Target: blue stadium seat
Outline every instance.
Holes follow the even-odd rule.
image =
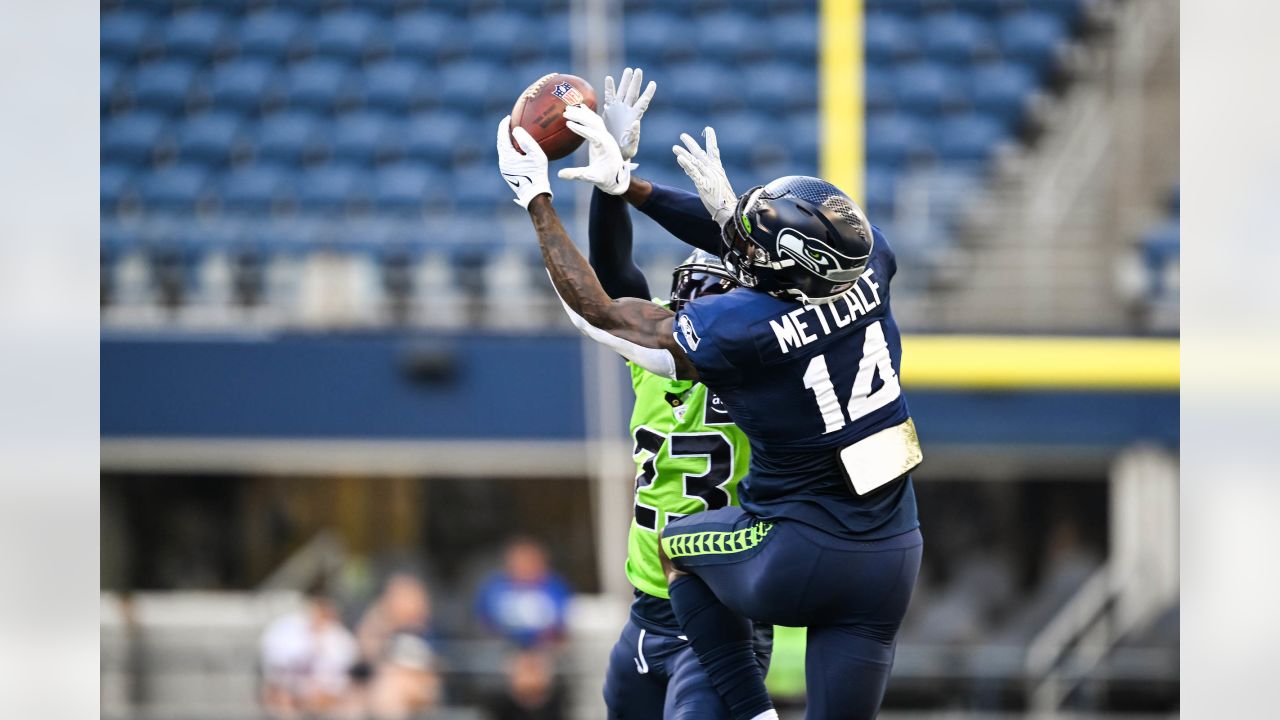
[[[645,67],[653,66],[654,71],[658,69],[656,64],[666,60],[674,59],[673,55],[691,55],[694,36],[692,26],[682,18],[676,15],[664,13],[649,12],[633,16],[629,15],[624,18],[623,23],[628,59]]]
[[[519,95],[534,81],[548,72],[563,69],[540,61],[528,61],[517,63],[501,68],[489,86],[486,95],[484,109],[484,115],[500,117],[510,112]],[[602,102],[603,96],[602,78],[593,83],[597,93],[597,102]],[[445,99],[442,104],[447,103]]]
[[[677,112],[668,111],[660,114],[655,113],[653,118],[645,117],[639,153],[635,159],[640,166],[636,172],[640,177],[665,184],[687,183],[683,173],[677,165],[671,150],[672,146],[681,144],[679,138],[680,133],[687,132],[701,141],[701,129],[709,118],[687,115]]]
[[[923,14],[944,9],[948,6],[949,0],[865,0],[865,7],[868,12],[877,11],[889,11],[898,12],[910,17],[917,17]]]
[[[543,25],[542,34],[539,40],[545,51],[548,61],[557,62],[568,62],[572,53],[573,43],[573,20],[567,12],[547,16]]]
[[[154,34],[154,20],[150,14],[134,10],[121,10],[103,14],[100,25],[100,53],[103,58],[111,58],[125,60],[138,56],[150,43]]]
[[[391,136],[395,129],[395,123],[391,117],[379,111],[366,110],[343,114],[336,119],[329,134],[331,142],[331,155],[336,161],[358,163],[371,163],[393,143]]]
[[[1064,25],[1058,17],[1047,13],[1031,12],[1022,12],[1008,17],[1000,22],[998,30],[1001,49],[1006,57],[1027,64],[1038,71],[1042,71],[1052,63],[1056,56],[1060,45],[1066,37]]]
[[[669,102],[686,112],[703,112],[709,110],[722,110],[740,106],[742,99],[737,83],[730,80],[736,76],[722,66],[700,62],[692,62],[675,65],[668,65],[659,73],[655,73],[660,90],[665,97],[664,103]]]
[[[227,25],[225,18],[221,13],[205,9],[196,9],[175,14],[163,28],[160,38],[160,45],[168,56],[201,60],[213,55],[224,42]]]
[[[252,13],[245,17],[233,34],[240,53],[245,56],[278,60],[285,57],[305,23],[302,17],[296,13],[279,9],[268,9]]]
[[[1161,252],[1177,251],[1180,244],[1180,220],[1176,218],[1168,218],[1150,230],[1144,237],[1142,242],[1145,246],[1152,247]]]
[[[896,106],[917,113],[934,113],[960,106],[965,100],[964,89],[961,79],[961,75],[948,66],[939,63],[926,61],[901,66],[895,71],[893,82],[896,88]]]
[[[104,161],[141,164],[149,161],[164,132],[166,122],[161,114],[149,112],[142,112],[112,117],[103,123],[101,131],[101,150]]]
[[[995,20],[1001,15],[1012,10],[1017,10],[1024,6],[1026,0],[952,0],[954,10],[978,16],[987,21]]]
[[[1140,250],[1149,275],[1149,292],[1151,300],[1158,300],[1163,296],[1174,293],[1177,289],[1169,287],[1166,282],[1167,274],[1180,258],[1180,224],[1178,218],[1168,218],[1149,231],[1140,242]]]
[[[866,129],[866,157],[868,162],[892,169],[900,168],[915,162],[929,159],[931,152],[929,129],[926,124],[913,116],[893,113],[872,115],[868,118]]]
[[[764,175],[758,173],[773,173],[782,163],[776,161],[761,163],[763,170],[758,172],[755,167],[752,163],[733,157],[724,160],[724,167],[728,177],[737,179],[741,182],[745,182],[747,188],[766,182]],[[677,185],[686,188],[691,188],[691,181],[686,177]]]
[[[448,112],[438,112],[430,114],[415,116],[408,121],[405,128],[404,150],[406,157],[433,163],[447,163],[451,161],[463,136],[468,134],[475,135],[478,131],[477,124],[469,117],[460,113]],[[486,139],[493,136],[486,134]]]
[[[783,139],[769,136],[765,141],[753,148],[749,156],[750,161],[748,166],[751,170],[751,178],[757,178],[772,174],[795,174],[792,169],[802,165],[799,161],[792,157],[789,144]]]
[[[445,191],[449,181],[442,179],[439,173],[434,173],[427,167],[421,164],[402,162],[379,167],[374,182],[375,207],[383,210],[405,212],[421,212],[426,202]]]
[[[475,60],[466,60],[441,67],[439,71],[439,81],[436,88],[436,95],[442,103],[459,109],[475,111],[483,109],[491,93],[491,88],[502,82],[503,76],[511,77],[510,72],[494,64]],[[509,95],[509,101],[514,103],[515,95]]]
[[[894,81],[894,65],[884,65],[870,64],[866,66],[864,78],[864,103],[868,111],[888,111],[896,108],[897,98],[897,87]]]
[[[167,60],[140,66],[134,75],[132,85],[132,99],[140,107],[172,112],[182,109],[186,105],[188,95],[195,73],[195,68],[191,63],[174,60]]]
[[[256,109],[261,105],[272,89],[272,83],[276,76],[276,68],[273,63],[260,59],[238,59],[215,66],[203,82],[203,92],[214,106],[245,111]]]
[[[384,29],[384,23],[378,15],[360,10],[348,10],[323,14],[313,29],[312,45],[316,53],[352,59],[359,59],[378,42]]]
[[[500,203],[509,203],[514,196],[496,171],[488,167],[472,166],[454,173],[451,196],[455,205],[459,210],[470,211],[488,211],[496,209]]]
[[[646,114],[642,125],[640,149],[641,155],[666,163],[674,161],[670,148],[680,143],[679,137],[681,133],[687,133],[700,140],[702,130],[715,118],[690,114],[664,107]]]
[[[814,7],[812,0],[751,0],[747,5],[754,4],[759,7],[762,6],[769,15],[780,15],[803,11],[812,11]]]
[[[450,15],[437,11],[425,10],[414,12],[398,17],[391,23],[390,44],[393,54],[402,57],[432,60],[449,57],[461,52],[467,31],[467,26],[456,22]]]
[[[288,111],[266,116],[258,126],[249,133],[255,144],[255,156],[259,161],[266,160],[287,163],[298,163],[315,147],[315,138],[320,129],[319,122],[313,114],[300,111]]]
[[[865,20],[864,45],[866,58],[873,63],[900,61],[918,56],[920,52],[917,24],[907,20],[897,13],[885,12],[868,13]]]
[[[715,117],[715,128],[721,156],[726,165],[750,165],[754,154],[763,143],[785,143],[787,139],[777,132],[778,128],[768,119],[758,112],[738,112]],[[700,134],[690,133],[701,141]]]
[[[179,126],[176,133],[176,139],[179,157],[185,162],[192,162],[216,165],[224,163],[229,160],[241,126],[241,117],[236,114],[217,110],[187,119]]]
[[[1034,11],[1042,12],[1056,16],[1067,27],[1073,27],[1078,21],[1084,6],[1084,0],[1022,0],[1026,7]]]
[[[474,29],[469,34],[467,48],[471,57],[495,60],[507,60],[530,57],[542,52],[541,33],[541,20],[531,20],[528,16],[512,12],[496,12],[472,17],[469,25]]]
[[[812,11],[778,16],[769,20],[769,36],[774,40],[776,53],[781,57],[806,63],[815,63],[817,58],[818,30],[816,16]]]
[[[967,113],[945,119],[935,130],[935,147],[938,154],[945,162],[966,165],[981,165],[989,158],[994,148],[1005,136],[1005,131],[1000,122],[990,116],[974,113]]]
[[[870,221],[877,226],[886,221],[891,220],[894,216],[895,185],[897,176],[893,169],[869,163],[866,173],[864,195],[860,202]]]
[[[695,34],[698,38],[698,52],[700,56],[724,62],[732,62],[738,60],[759,58],[768,54],[770,49],[770,43],[759,42],[759,20],[750,18],[746,13],[726,11],[713,13],[701,16],[694,22]]]
[[[449,12],[457,16],[464,16],[469,12],[482,12],[494,9],[501,4],[501,0],[430,0],[429,5]]]
[[[332,213],[348,209],[367,199],[370,184],[368,171],[356,166],[341,164],[327,164],[310,168],[300,176],[298,186],[298,202],[301,207],[311,211]]]
[[[105,112],[115,102],[117,87],[123,73],[121,64],[104,58],[100,63],[100,112]]]
[[[921,24],[921,33],[925,50],[930,57],[946,62],[955,63],[965,63],[975,59],[992,56],[995,49],[987,23],[974,16],[958,13],[944,13],[927,16]]]
[[[419,62],[408,59],[388,59],[368,66],[363,73],[363,77],[357,84],[362,93],[365,104],[372,107],[401,112],[418,107],[424,103],[427,97],[421,90],[433,81],[427,68]]]
[[[745,98],[747,106],[774,113],[780,110],[794,110],[811,109],[817,106],[818,96],[816,73],[813,68],[800,68],[793,64],[777,62],[752,66],[744,75],[749,79],[739,90]]]
[[[792,113],[787,119],[785,136],[791,151],[791,156],[798,164],[816,169],[818,154],[820,126],[817,112]]]
[[[233,170],[222,175],[216,184],[222,208],[237,212],[263,213],[272,209],[275,204],[289,197],[291,172],[278,165],[258,163]]]
[[[1035,92],[1037,84],[1032,73],[1023,66],[1015,63],[995,62],[975,67],[970,77],[972,103],[977,110],[1000,117],[1008,127],[1014,127],[1023,115],[1027,102]]]
[[[130,166],[104,163],[100,165],[100,205],[101,211],[104,215],[113,212],[131,190],[136,176]]]
[[[208,171],[204,166],[186,164],[172,166],[146,174],[140,179],[139,188],[142,202],[146,207],[169,211],[190,211],[194,209],[208,181]]]
[[[962,165],[958,167],[936,166],[923,175],[922,181],[927,194],[931,210],[946,223],[950,224],[960,217],[960,213],[972,197],[974,188],[982,185],[983,179],[974,172],[975,168]]]
[[[688,13],[691,3],[687,0],[649,0],[648,4],[648,8],[652,10],[676,13]]]
[[[127,224],[112,221],[104,218],[100,225],[100,243],[102,259],[108,262],[113,262],[125,253],[133,251],[140,243],[139,234],[135,228]]]
[[[399,12],[406,12],[421,8],[431,3],[426,0],[350,0],[349,5],[356,8],[366,9],[385,16],[389,16]]]
[[[343,96],[351,90],[348,81],[350,70],[347,64],[331,58],[319,57],[292,65],[286,72],[282,89],[284,99],[290,107],[329,110],[338,105]]]

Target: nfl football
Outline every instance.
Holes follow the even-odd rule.
[[[584,104],[593,110],[597,108],[595,92],[589,83],[577,76],[560,73],[550,73],[538,79],[523,92],[515,103],[511,115],[511,127],[522,126],[538,143],[550,160],[557,160],[568,156],[581,145],[584,139],[567,128],[562,112],[566,107],[576,104]],[[512,143],[519,149],[513,138]]]

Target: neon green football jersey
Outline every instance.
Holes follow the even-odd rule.
[[[629,363],[636,398],[630,425],[637,474],[635,482],[634,512],[628,540],[627,577],[636,588],[655,597],[668,598],[667,584],[658,555],[659,532],[671,520],[697,512],[738,504],[737,485],[749,468],[750,450],[747,438],[730,419],[719,398],[710,393],[705,385],[658,376]]]

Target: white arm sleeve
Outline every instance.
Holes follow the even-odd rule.
[[[562,305],[574,325],[587,337],[608,347],[645,370],[660,376],[676,379],[676,362],[670,350],[647,348],[618,337],[591,325],[588,321],[573,310],[560,298]]]

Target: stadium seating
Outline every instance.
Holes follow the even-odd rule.
[[[102,209],[105,229],[118,218],[160,229],[200,251],[188,216],[199,214],[204,227],[264,228],[292,223],[306,239],[310,220],[337,217],[427,219],[427,227],[461,227],[460,214],[509,219],[516,210],[493,168],[492,126],[527,84],[545,72],[570,69],[574,27],[567,1],[511,0],[386,0],[164,3],[139,1],[104,3],[101,24]],[[892,225],[896,191],[903,177],[924,177],[917,185],[943,192],[972,192],[999,144],[1016,137],[1027,110],[1080,21],[1083,0],[867,0],[865,31],[868,182],[863,200],[877,224]],[[686,186],[669,150],[682,131],[698,136],[705,125],[717,127],[724,162],[740,190],[784,173],[818,173],[817,18],[813,3],[796,0],[627,0],[623,4],[627,62],[642,66],[660,90],[645,123],[638,175]],[[672,246],[650,223],[636,223],[639,250]],[[568,214],[577,198],[557,185],[557,201]],[[491,236],[476,244],[502,247],[504,232],[492,223]],[[420,230],[414,243],[429,249],[441,234]],[[970,180],[963,186],[930,180],[959,174]],[[125,246],[139,235],[116,232],[110,242]],[[415,226],[396,225],[401,241]]]
[[[176,136],[177,156],[182,161],[221,167],[231,159],[235,142],[239,136],[242,120],[238,113],[216,110],[191,117],[180,127]]]
[[[1154,331],[1172,330],[1177,328],[1179,299],[1180,237],[1180,189],[1175,185],[1170,192],[1166,204],[1167,215],[1149,229],[1139,242],[1139,252],[1145,276],[1145,287],[1141,301],[1149,312],[1149,325]]]
[[[221,13],[206,9],[198,9],[175,15],[165,24],[160,32],[159,44],[162,51],[168,57],[202,60],[217,54],[227,32],[227,25],[224,17]]]

